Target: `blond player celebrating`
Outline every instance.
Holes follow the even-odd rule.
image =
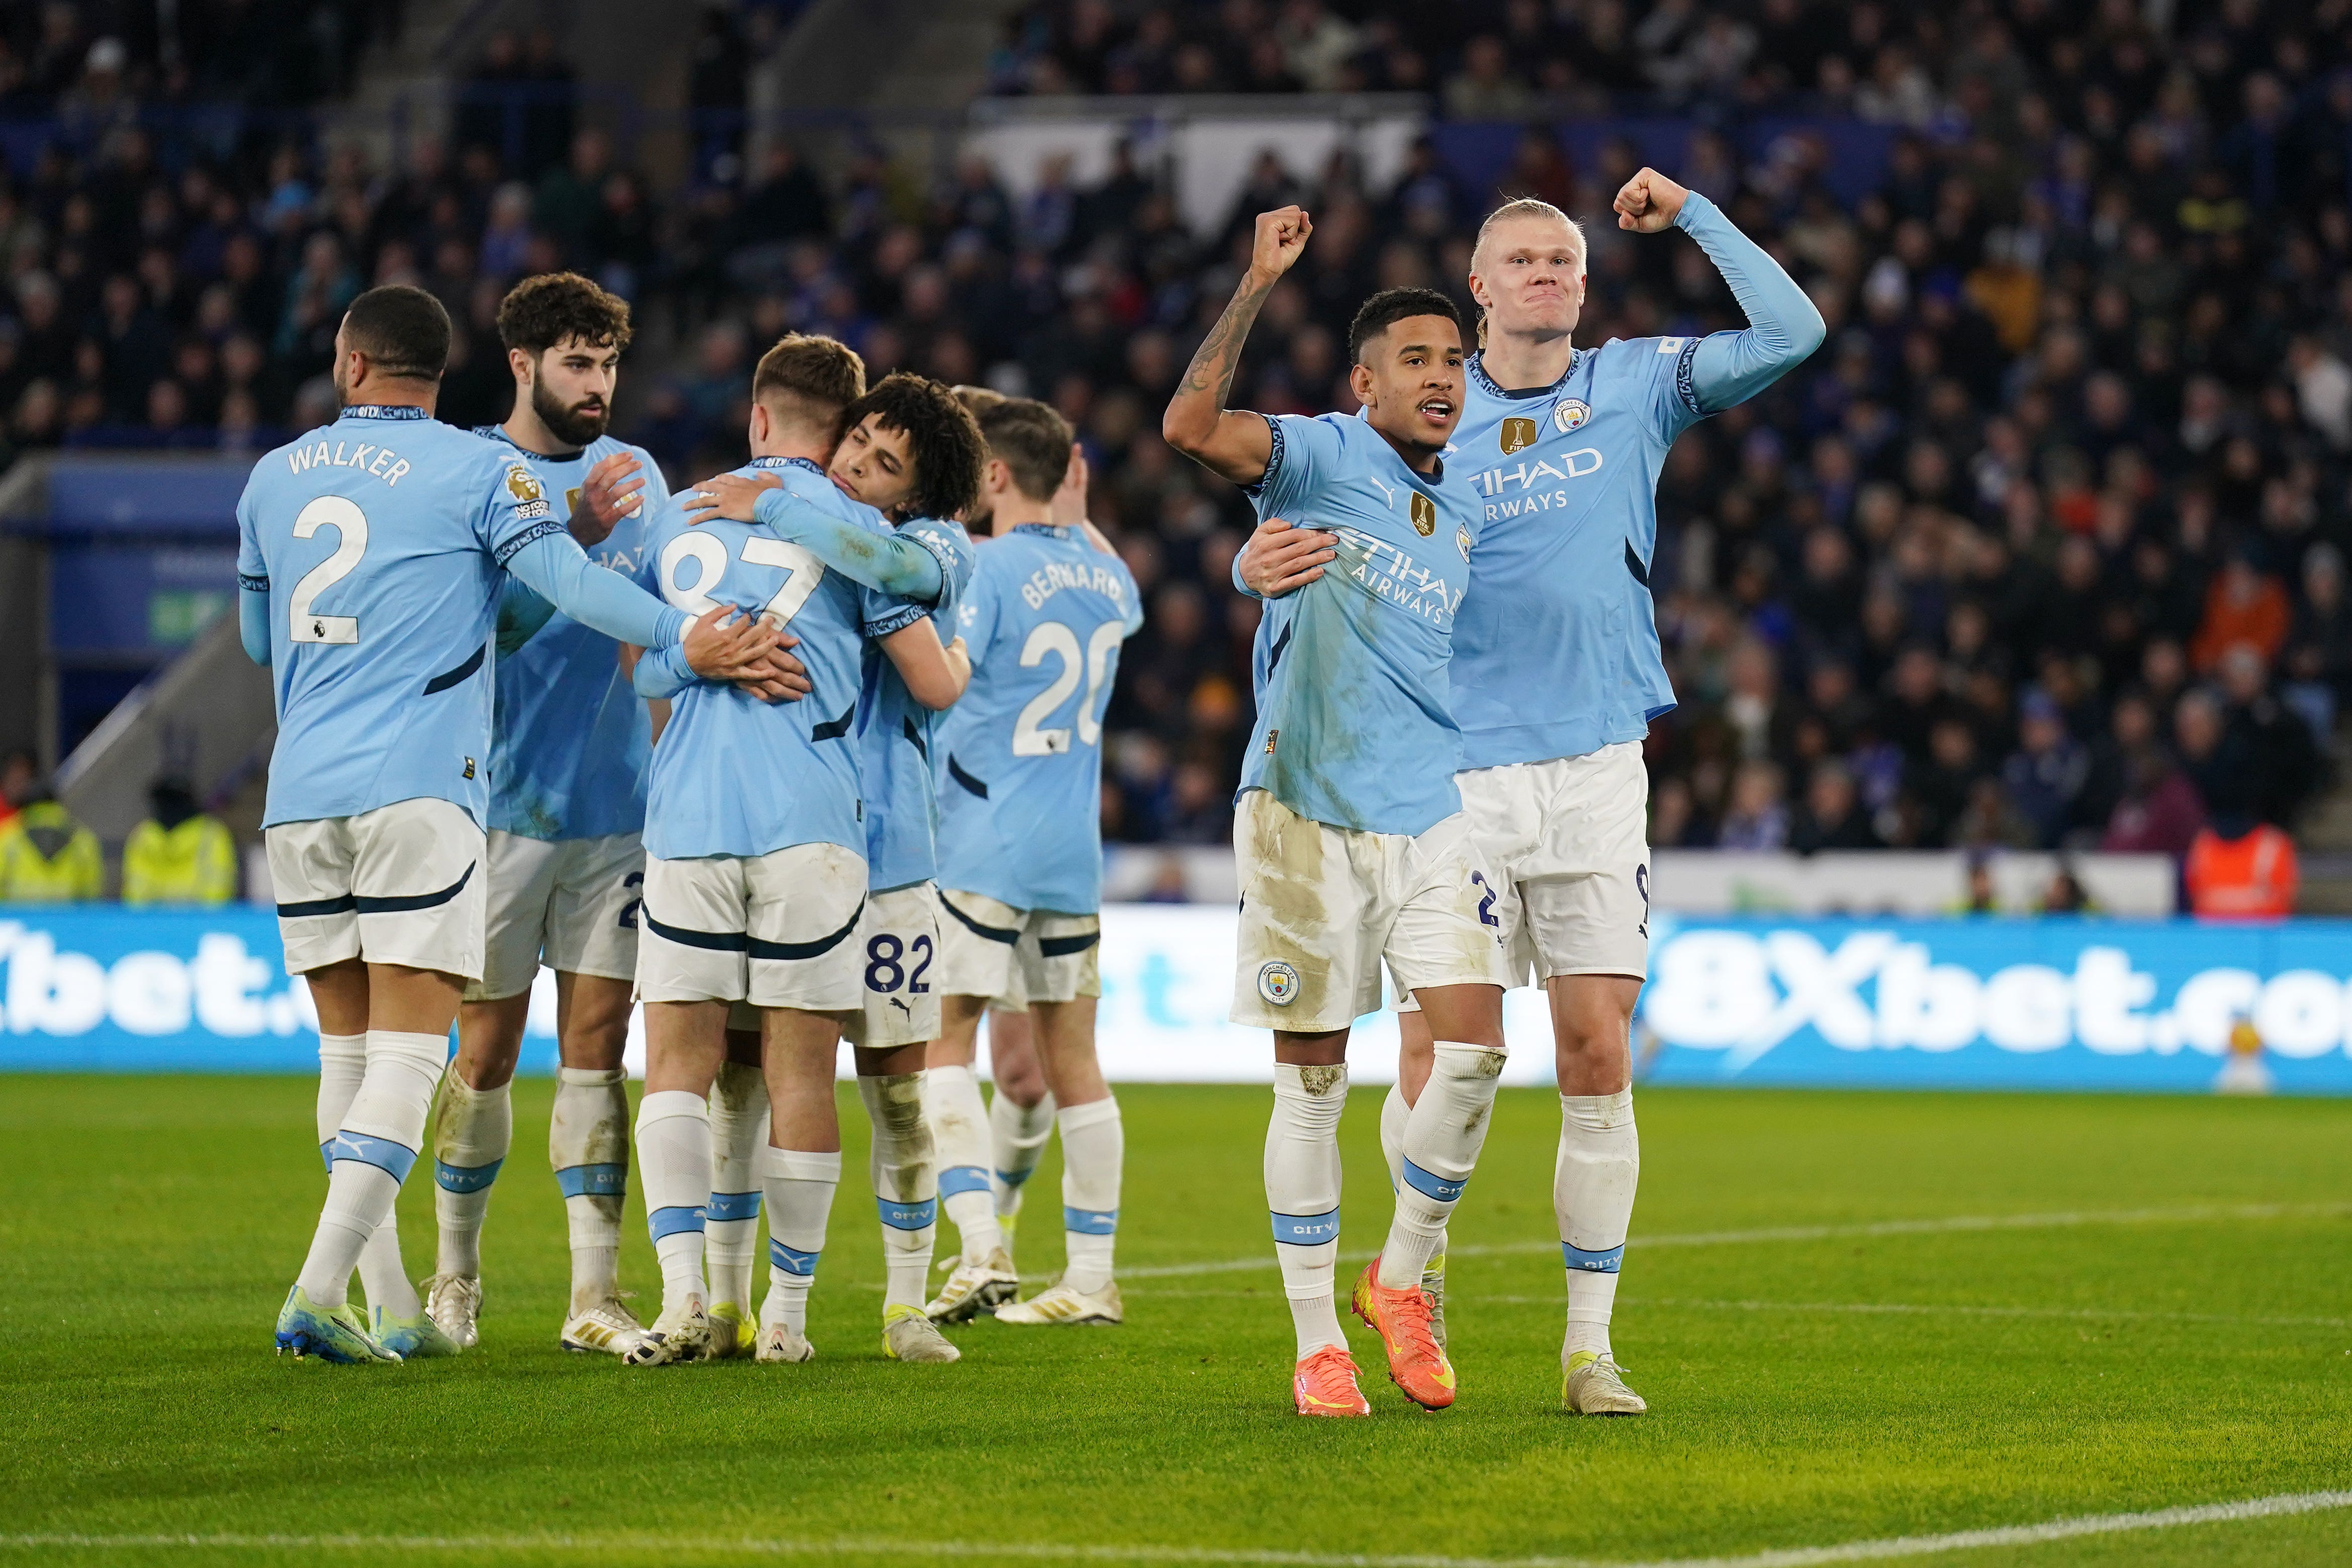
[[[1640,750],[1649,722],[1675,706],[1661,656],[1648,575],[1655,541],[1654,486],[1668,447],[1689,425],[1759,393],[1819,347],[1825,331],[1820,314],[1786,272],[1706,200],[1645,167],[1614,198],[1619,228],[1644,235],[1676,226],[1699,242],[1752,323],[1746,330],[1574,345],[1585,294],[1587,249],[1580,228],[1556,207],[1532,199],[1510,202],[1487,217],[1474,249],[1469,285],[1483,315],[1451,463],[1476,494],[1480,518],[1467,596],[1454,631],[1450,698],[1464,737],[1461,796],[1494,887],[1515,984],[1532,972],[1549,996],[1562,1113],[1554,1199],[1569,1287],[1562,1401],[1572,1414],[1635,1415],[1647,1406],[1622,1380],[1607,1332],[1640,1165],[1631,1096],[1630,1024],[1647,965],[1646,773]],[[1333,536],[1268,521],[1235,564],[1236,582],[1266,597],[1285,595],[1322,577]],[[1408,1121],[1430,1077],[1433,1046],[1425,1014],[1405,1011],[1401,1080],[1383,1112],[1382,1139],[1393,1176],[1403,1178]],[[1443,1304],[1443,1240],[1423,1281],[1434,1311]]]

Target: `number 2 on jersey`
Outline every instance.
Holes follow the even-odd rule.
[[[293,523],[292,533],[297,539],[310,539],[322,525],[335,528],[340,539],[333,554],[299,580],[289,601],[289,640],[296,643],[354,644],[360,640],[356,617],[316,614],[311,608],[318,596],[351,572],[362,559],[368,541],[368,524],[364,513],[353,501],[340,496],[320,496],[304,506]]]
[[[718,586],[729,561],[726,547],[719,538],[709,533],[689,531],[679,535],[664,547],[659,560],[659,584],[666,601],[689,616],[698,617],[714,608],[718,601],[705,591]],[[780,630],[791,621],[823,580],[825,568],[803,547],[756,535],[742,541],[740,558],[745,563],[782,568],[789,574],[776,593],[761,608],[760,615]],[[699,568],[692,585],[681,586],[676,582],[677,569],[690,557]]]
[[[1053,682],[1024,708],[1017,720],[1012,747],[1015,756],[1055,755],[1069,751],[1072,732],[1070,727],[1042,728],[1076,689],[1083,668],[1087,689],[1075,718],[1078,742],[1090,746],[1099,743],[1100,725],[1096,712],[1098,697],[1109,676],[1112,659],[1125,635],[1122,622],[1105,622],[1091,633],[1082,660],[1076,632],[1059,622],[1045,622],[1034,628],[1022,651],[1019,663],[1025,668],[1039,665],[1049,653],[1061,658],[1062,668]]]

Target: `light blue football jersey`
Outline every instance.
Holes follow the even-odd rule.
[[[1648,578],[1656,537],[1655,486],[1666,453],[1676,436],[1701,417],[1689,371],[1700,337],[1616,340],[1578,350],[1559,382],[1526,392],[1499,388],[1474,355],[1453,462],[1474,493],[1482,520],[1471,562],[1474,582],[1455,629],[1452,706],[1464,736],[1464,767],[1475,768],[1582,755],[1646,735],[1649,721],[1675,706],[1661,653]]]
[[[930,759],[942,717],[915,700],[878,641],[866,644],[857,721],[859,757],[866,809],[869,886],[878,893],[936,879],[938,810]],[[897,531],[919,539],[940,558],[945,585],[936,604],[922,605],[867,589],[866,636],[878,640],[929,616],[944,643],[957,636],[961,601],[975,568],[973,545],[959,523],[924,518],[906,523]],[[874,526],[888,528],[876,513]]]
[[[492,739],[493,632],[504,563],[536,538],[563,530],[537,476],[506,449],[407,407],[350,406],[335,421],[259,459],[238,504],[240,586],[268,596],[271,666],[279,725],[270,767],[264,825],[354,815],[413,798],[446,799],[486,821]]]
[[[1079,528],[1028,523],[982,545],[958,622],[974,665],[971,685],[940,723],[932,756],[940,803],[939,881],[942,887],[976,893],[1020,909],[1087,915],[1099,909],[1102,869],[1099,825],[1102,719],[1111,694],[1120,644],[1143,623],[1137,585],[1121,559],[1096,549]]]
[[[1702,194],[1690,193],[1675,221],[1713,260],[1752,323],[1748,329],[1708,335],[1616,340],[1576,351],[1560,381],[1538,389],[1499,388],[1475,355],[1451,462],[1475,493],[1482,519],[1472,560],[1474,588],[1460,612],[1452,674],[1454,712],[1464,734],[1464,767],[1476,768],[1577,756],[1646,736],[1649,722],[1676,705],[1664,667],[1648,576],[1656,538],[1655,486],[1668,447],[1691,423],[1759,392],[1818,348],[1826,330],[1816,308],[1784,270]]]
[[[804,548],[781,540],[766,526],[719,519],[691,525],[674,500],[648,523],[646,543],[655,561],[658,590],[668,603],[692,616],[725,601],[778,622],[801,641],[793,651],[805,667],[814,690],[799,702],[769,704],[728,685],[696,681],[679,692],[652,758],[645,828],[646,851],[666,861],[719,855],[750,858],[801,843],[834,843],[864,855],[866,844],[854,727],[860,688],[865,589],[850,579],[827,570]],[[841,494],[816,465],[803,459],[760,458],[736,471],[748,476],[772,471],[797,497],[838,516],[854,517],[862,507]]]
[[[557,612],[528,643],[497,661],[489,827],[537,840],[580,839],[642,831],[651,727],[646,706],[620,669],[617,643]],[[646,540],[646,521],[668,503],[669,492],[657,463],[643,450],[604,435],[567,457],[531,453],[513,444],[500,426],[488,424],[475,431],[530,467],[544,486],[558,520],[567,523],[579,506],[587,472],[615,453],[635,456],[640,465],[640,507],[587,555],[593,563],[658,593]]]
[[[1461,737],[1448,702],[1448,664],[1479,528],[1475,502],[1451,459],[1427,476],[1412,471],[1388,441],[1359,416],[1269,416],[1274,449],[1264,478],[1248,489],[1259,516],[1334,533],[1337,556],[1318,580],[1266,604],[1253,652],[1258,716],[1243,767],[1240,789],[1264,789],[1298,815],[1340,829],[1413,836],[1462,809],[1453,775],[1460,765]]]

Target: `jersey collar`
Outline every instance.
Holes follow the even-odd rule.
[[[800,467],[824,477],[826,470],[812,460],[800,456],[785,457],[764,455],[752,458],[749,466],[762,469],[779,469]]]
[[[348,419],[370,419],[408,421],[426,420],[432,417],[425,409],[412,405],[347,405],[339,412],[338,421]]]
[[[1043,534],[1057,538],[1068,538],[1074,530],[1068,526],[1047,523],[1025,523],[1013,526],[1012,533],[1031,533]]]
[[[547,454],[535,452],[521,447],[504,428],[503,424],[489,424],[474,427],[473,434],[506,444],[523,456],[555,463],[575,462],[585,455],[586,447],[564,453]]]
[[[1528,398],[1559,391],[1573,374],[1586,350],[1572,349],[1570,362],[1559,379],[1546,387],[1528,389],[1504,389],[1495,382],[1484,368],[1483,350],[1474,353],[1466,362],[1474,384],[1488,395],[1507,400]]]

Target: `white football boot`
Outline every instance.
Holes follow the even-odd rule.
[[[1568,1413],[1588,1416],[1633,1416],[1646,1413],[1646,1402],[1624,1384],[1620,1368],[1610,1354],[1585,1350],[1570,1354],[1564,1365],[1562,1402]]]
[[[438,1272],[425,1281],[425,1312],[448,1339],[461,1349],[473,1348],[478,1342],[478,1319],[483,1292],[478,1277]]]
[[[1008,1253],[1000,1246],[977,1264],[952,1260],[952,1270],[937,1298],[926,1306],[925,1312],[934,1322],[964,1322],[978,1315],[993,1312],[999,1306],[1017,1296],[1019,1280]]]
[[[586,1308],[569,1313],[561,1330],[561,1343],[565,1350],[580,1354],[599,1353],[625,1356],[644,1337],[646,1330],[618,1295],[613,1295]]]
[[[1123,1302],[1115,1280],[1097,1292],[1082,1292],[1060,1281],[1024,1301],[1008,1303],[997,1309],[995,1319],[998,1322],[1017,1325],[1069,1325],[1088,1324],[1115,1325],[1123,1322]]]
[[[688,1295],[673,1306],[667,1307],[653,1324],[645,1329],[639,1341],[622,1354],[625,1364],[634,1366],[654,1366],[705,1360],[710,1358],[712,1326],[703,1298],[698,1295]]]

